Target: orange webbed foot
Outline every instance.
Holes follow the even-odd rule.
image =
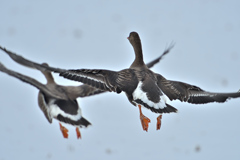
[[[62,132],[64,138],[68,138],[68,129],[66,129],[63,125],[62,127],[61,123],[59,123],[61,132]]]
[[[140,118],[143,130],[147,132],[148,130],[149,125],[150,121],[151,120],[147,117],[143,115],[140,115]]]
[[[78,127],[76,127],[76,132],[78,140],[80,138],[81,140],[81,135],[80,131]]]
[[[159,115],[157,118],[157,128],[156,126],[157,130],[160,130],[161,127],[161,123],[162,115]]]
[[[141,109],[141,105],[138,105],[140,113],[140,119],[142,126],[143,130],[147,132],[148,131],[149,123],[151,122],[149,118],[143,115]]]

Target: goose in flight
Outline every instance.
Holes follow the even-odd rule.
[[[43,84],[32,78],[19,73],[14,71],[7,68],[2,64],[0,62],[0,71],[1,71],[20,80],[29,84],[30,84],[38,89],[39,89],[38,98],[38,104],[40,108],[43,112],[45,116],[49,123],[52,123],[53,118],[59,121],[60,129],[62,133],[64,138],[68,138],[68,130],[60,123],[66,123],[72,125],[76,127],[77,138],[81,138],[81,133],[80,135],[79,127],[87,127],[92,124],[86,119],[82,116],[81,110],[76,99],[77,97],[74,91],[75,88],[71,86],[63,86],[56,84],[52,75],[51,72],[47,71],[42,71],[42,72],[45,77],[47,81],[47,84]],[[41,64],[44,66],[49,66],[45,63]]]
[[[177,109],[172,106],[166,102],[165,95],[171,100],[179,100],[182,102],[186,102],[194,104],[203,104],[213,102],[218,102],[222,103],[231,98],[236,98],[240,97],[240,91],[231,93],[219,93],[209,92],[204,90],[199,87],[182,82],[176,81],[168,80],[161,75],[150,70],[145,64],[143,60],[143,56],[141,42],[140,38],[137,32],[131,32],[128,38],[129,41],[133,47],[135,54],[135,59],[129,68],[118,71],[107,70],[101,69],[73,69],[69,70],[51,67],[43,66],[37,66],[47,69],[45,70],[53,71],[68,79],[78,81],[100,89],[106,91],[111,91],[119,93],[124,91],[126,95],[131,104],[138,106],[140,114],[140,119],[142,126],[143,130],[148,131],[148,127],[150,119],[143,115],[141,108],[142,107],[149,109],[153,112],[160,114],[157,118],[157,130],[159,130],[161,126],[162,113],[166,113],[177,112]]]

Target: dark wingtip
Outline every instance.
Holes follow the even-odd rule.
[[[2,69],[6,69],[4,65],[0,62],[0,68]]]
[[[6,50],[4,46],[3,48],[0,44],[0,49],[4,51]]]

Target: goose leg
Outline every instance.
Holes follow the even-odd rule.
[[[76,127],[76,132],[78,140],[80,138],[81,140],[81,134],[79,128],[80,127]]]
[[[156,127],[158,131],[159,129],[160,131],[161,125],[162,114],[158,116],[157,119],[157,127]]]
[[[68,129],[66,129],[63,125],[62,127],[61,123],[59,123],[61,132],[62,132],[64,138],[68,138]]]
[[[148,124],[150,123],[150,119],[144,115],[142,113],[141,109],[141,105],[138,105],[140,114],[140,118],[143,130],[145,130],[147,133],[148,129]]]

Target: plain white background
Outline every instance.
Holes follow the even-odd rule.
[[[12,0],[6,1],[0,0],[0,45],[29,59],[40,63],[46,62],[53,66],[69,69],[83,68],[120,70],[129,67],[134,58],[133,50],[127,38],[131,31],[138,31],[142,40],[145,63],[159,56],[173,40],[176,44],[170,53],[158,64],[154,66],[153,71],[162,74],[165,78],[190,83],[209,91],[220,92],[237,92],[240,88],[240,53],[239,49],[240,35],[240,3],[236,0],[228,0],[217,1],[211,0],[191,1],[185,0],[180,2],[175,0],[165,1],[139,1],[135,0],[127,1],[109,1],[105,0],[86,2],[74,0],[64,1],[48,1]],[[51,159],[55,160],[64,159],[118,159],[166,159],[170,160],[191,159],[216,159],[223,160],[227,159],[236,160],[240,159],[240,128],[239,123],[240,99],[234,99],[222,104],[213,103],[204,105],[196,105],[184,103],[177,101],[168,102],[180,111],[176,114],[163,114],[162,127],[160,131],[156,131],[156,114],[144,109],[143,113],[151,119],[150,127],[148,132],[144,132],[141,127],[138,108],[130,104],[124,94],[107,93],[100,95],[86,98],[78,99],[84,117],[94,124],[86,129],[81,129],[82,139],[77,140],[74,126],[66,126],[69,130],[69,139],[63,139],[56,120],[50,125],[37,105],[37,89],[5,74],[0,73],[0,160],[25,159]],[[9,68],[33,77],[42,82],[46,82],[42,74],[38,71],[22,67],[11,60],[4,52],[0,52],[0,61]],[[78,85],[79,83],[66,80],[55,74],[55,79],[59,84],[72,85]]]

